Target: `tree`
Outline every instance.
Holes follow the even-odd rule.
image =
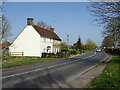
[[[83,50],[89,50],[89,47],[85,44],[86,45],[83,44],[82,46]]]
[[[0,41],[4,41],[2,42],[7,41],[8,37],[10,37],[12,34],[10,31],[11,26],[6,17],[2,14],[0,18]],[[2,10],[3,12],[3,7],[1,5],[0,8],[0,12],[3,13]]]
[[[114,41],[114,43],[120,42],[120,1],[116,2],[92,2],[90,6],[89,5],[89,9],[92,15],[96,16],[97,17],[93,20],[97,21],[99,25],[103,25],[105,30],[104,29],[103,33],[105,36],[105,37],[110,35],[114,36],[112,38],[116,39]]]
[[[50,30],[51,27],[52,29],[52,26],[51,25],[47,25],[44,21],[41,21],[37,23],[37,25],[43,28]]]
[[[68,47],[64,41],[61,45],[61,49],[67,49]]]
[[[110,36],[106,36],[103,40],[102,45],[102,47],[107,47],[105,48],[110,47],[114,47],[115,46],[113,36],[112,35],[108,35]]]
[[[91,5],[90,3],[89,9],[92,15],[96,16],[96,18],[94,20],[98,22],[100,24],[104,25],[110,21],[111,19],[111,18],[120,16],[120,1],[118,2],[91,2]]]
[[[2,47],[1,46],[2,51],[1,49],[2,53],[1,51],[2,55],[7,55],[8,53],[8,49],[9,43],[7,43],[8,39],[12,34],[10,31],[11,27],[11,26],[6,17],[4,16],[3,11],[3,6],[0,6],[0,40],[2,44],[1,43]],[[4,48],[4,46],[5,46],[5,47]]]
[[[115,40],[114,41],[113,43],[115,44],[116,47],[117,42],[120,42],[120,18],[112,18],[107,24],[105,27],[105,29],[103,33],[103,34],[109,36],[113,36],[111,37]]]
[[[78,40],[75,44],[74,42],[73,48],[79,51],[83,50],[82,49],[82,43],[79,35]]]
[[[93,40],[87,39],[87,43],[85,45],[88,50],[93,49],[94,49],[98,46],[92,41]]]

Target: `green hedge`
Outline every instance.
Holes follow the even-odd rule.
[[[110,54],[113,54],[120,55],[120,48],[109,48],[105,49],[105,53],[106,52]]]
[[[71,51],[70,49],[70,54],[77,54],[77,50],[73,49]]]

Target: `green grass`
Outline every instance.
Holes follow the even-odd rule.
[[[84,50],[84,53],[87,53],[93,51],[91,50]]]
[[[113,55],[113,57],[110,61],[102,74],[94,79],[92,82],[92,86],[96,88],[120,88],[120,55]]]
[[[2,57],[2,68],[6,68],[19,66],[32,64],[35,63],[39,63],[51,61],[58,59],[56,58],[46,58],[32,57]]]

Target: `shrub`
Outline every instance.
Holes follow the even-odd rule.
[[[42,53],[42,58],[45,57],[47,57],[47,53]]]
[[[65,58],[70,56],[70,54],[67,50],[67,52],[62,51],[58,53],[57,54],[57,58]]]
[[[45,57],[55,58],[57,56],[53,53],[42,53],[42,58]]]
[[[77,50],[73,49],[71,51],[70,49],[70,54],[77,54]]]
[[[106,52],[110,54],[115,54],[120,55],[120,48],[109,48],[105,49],[105,53]]]
[[[48,57],[53,58],[55,58],[55,54],[53,53],[48,53]]]

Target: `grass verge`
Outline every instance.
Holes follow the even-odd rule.
[[[19,66],[32,64],[46,62],[56,60],[58,59],[56,58],[46,58],[32,57],[2,57],[2,68],[7,68]]]
[[[120,88],[120,55],[113,55],[113,57],[110,61],[101,75],[95,78],[92,82],[92,86],[96,88]]]

